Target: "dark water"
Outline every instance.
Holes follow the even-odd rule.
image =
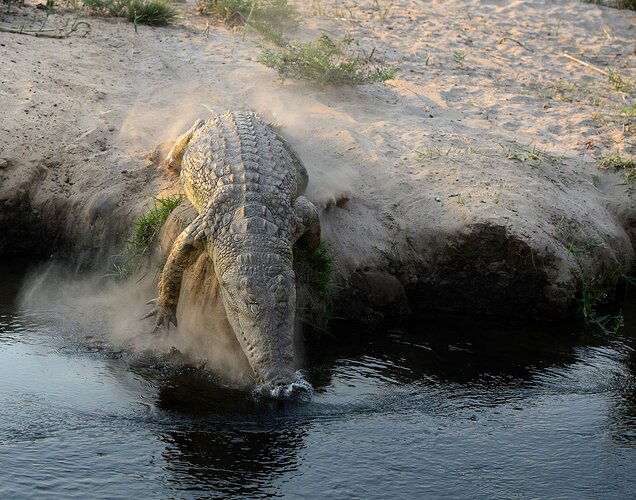
[[[173,498],[290,496],[304,498],[426,498],[430,497],[511,498],[634,498],[636,494],[636,321],[632,315],[619,337],[607,340],[576,334],[575,329],[528,326],[477,327],[469,322],[423,322],[409,334],[395,330],[383,336],[310,349],[306,376],[317,390],[310,400],[284,403],[257,401],[240,392],[220,388],[199,371],[159,367],[86,342],[76,342],[50,324],[43,312],[18,310],[14,303],[18,278],[4,269],[0,295],[0,498]]]

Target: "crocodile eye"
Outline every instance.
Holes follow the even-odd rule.
[[[258,304],[254,303],[249,304],[249,306],[250,309],[253,314],[258,314],[260,309],[259,308]]]

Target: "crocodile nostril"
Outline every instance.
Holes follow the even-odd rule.
[[[284,380],[279,378],[271,382],[271,384],[274,388],[279,387],[281,387],[287,385],[287,384]]]

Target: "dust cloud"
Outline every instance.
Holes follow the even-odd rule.
[[[307,195],[319,208],[324,209],[350,197],[354,186],[360,179],[360,165],[370,161],[362,151],[359,142],[363,139],[350,130],[356,121],[344,112],[338,111],[301,91],[293,88],[263,87],[253,74],[229,74],[226,95],[221,96],[209,87],[189,81],[177,81],[159,88],[145,89],[130,108],[122,122],[118,139],[124,149],[133,152],[159,150],[164,158],[179,135],[189,129],[197,119],[208,119],[215,113],[221,113],[231,110],[244,110],[257,112],[264,121],[271,123],[283,137],[287,140],[308,170],[310,179]],[[242,82],[240,98],[231,88]]]
[[[218,102],[218,98],[206,87],[189,82],[177,82],[170,85],[149,89],[137,98],[126,115],[121,126],[118,139],[125,149],[131,150],[151,150],[159,148],[163,155],[167,154],[175,139],[193,125],[198,118],[207,119],[214,113],[224,111],[223,106]]]
[[[53,264],[32,274],[27,281],[21,294],[21,304],[24,308],[53,311],[60,331],[67,332],[81,342],[94,337],[100,339],[112,350],[124,350],[132,355],[153,355],[159,358],[172,355],[176,352],[190,363],[204,366],[234,386],[247,387],[253,384],[249,365],[227,322],[222,303],[215,295],[215,283],[211,277],[199,280],[198,290],[184,290],[179,308],[179,328],[153,334],[153,320],[138,320],[150,307],[145,303],[156,296],[157,275],[150,275],[121,282],[98,274],[74,276],[59,265]],[[359,179],[358,166],[366,157],[361,158],[358,138],[352,130],[353,118],[291,87],[273,89],[261,85],[253,75],[229,75],[242,83],[240,94],[235,93],[237,83],[228,84],[228,91],[224,96],[214,92],[213,88],[187,81],[178,81],[159,87],[141,90],[121,122],[118,139],[123,148],[133,154],[158,150],[165,156],[178,136],[188,129],[198,118],[209,119],[213,114],[233,110],[247,110],[257,112],[264,121],[271,123],[292,147],[308,170],[310,179],[307,196],[322,210],[350,197],[353,187]],[[300,375],[293,387],[305,385]]]
[[[291,88],[279,89],[273,92],[260,86],[254,86],[245,98],[246,105],[252,110],[260,114],[265,121],[272,123],[284,139],[288,141],[309,172],[308,198],[320,209],[324,209],[350,197],[354,186],[359,179],[358,159],[350,153],[358,148],[354,138],[348,130],[354,120],[345,113],[339,112],[301,91]]]
[[[223,324],[217,318],[216,326],[204,312],[187,311],[187,321],[179,327],[153,333],[154,320],[139,320],[149,308],[145,303],[156,294],[156,277],[148,274],[141,278],[116,281],[111,277],[97,274],[87,274],[77,277],[62,266],[54,263],[33,271],[27,276],[19,296],[19,306],[27,311],[46,313],[45,317],[50,318],[60,335],[81,345],[99,345],[107,351],[122,352],[134,359],[148,359],[154,362],[178,363],[205,368],[224,384],[240,388],[251,386],[251,377],[238,342],[234,341],[239,350],[232,345],[233,332],[223,331]]]

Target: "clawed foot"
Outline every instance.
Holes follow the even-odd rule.
[[[141,320],[155,316],[156,316],[156,321],[153,333],[160,329],[162,327],[168,327],[172,323],[176,328],[177,324],[176,311],[168,310],[159,303],[159,299],[153,299],[149,301],[148,300],[147,305],[152,305],[154,306],[152,310],[141,318]]]

